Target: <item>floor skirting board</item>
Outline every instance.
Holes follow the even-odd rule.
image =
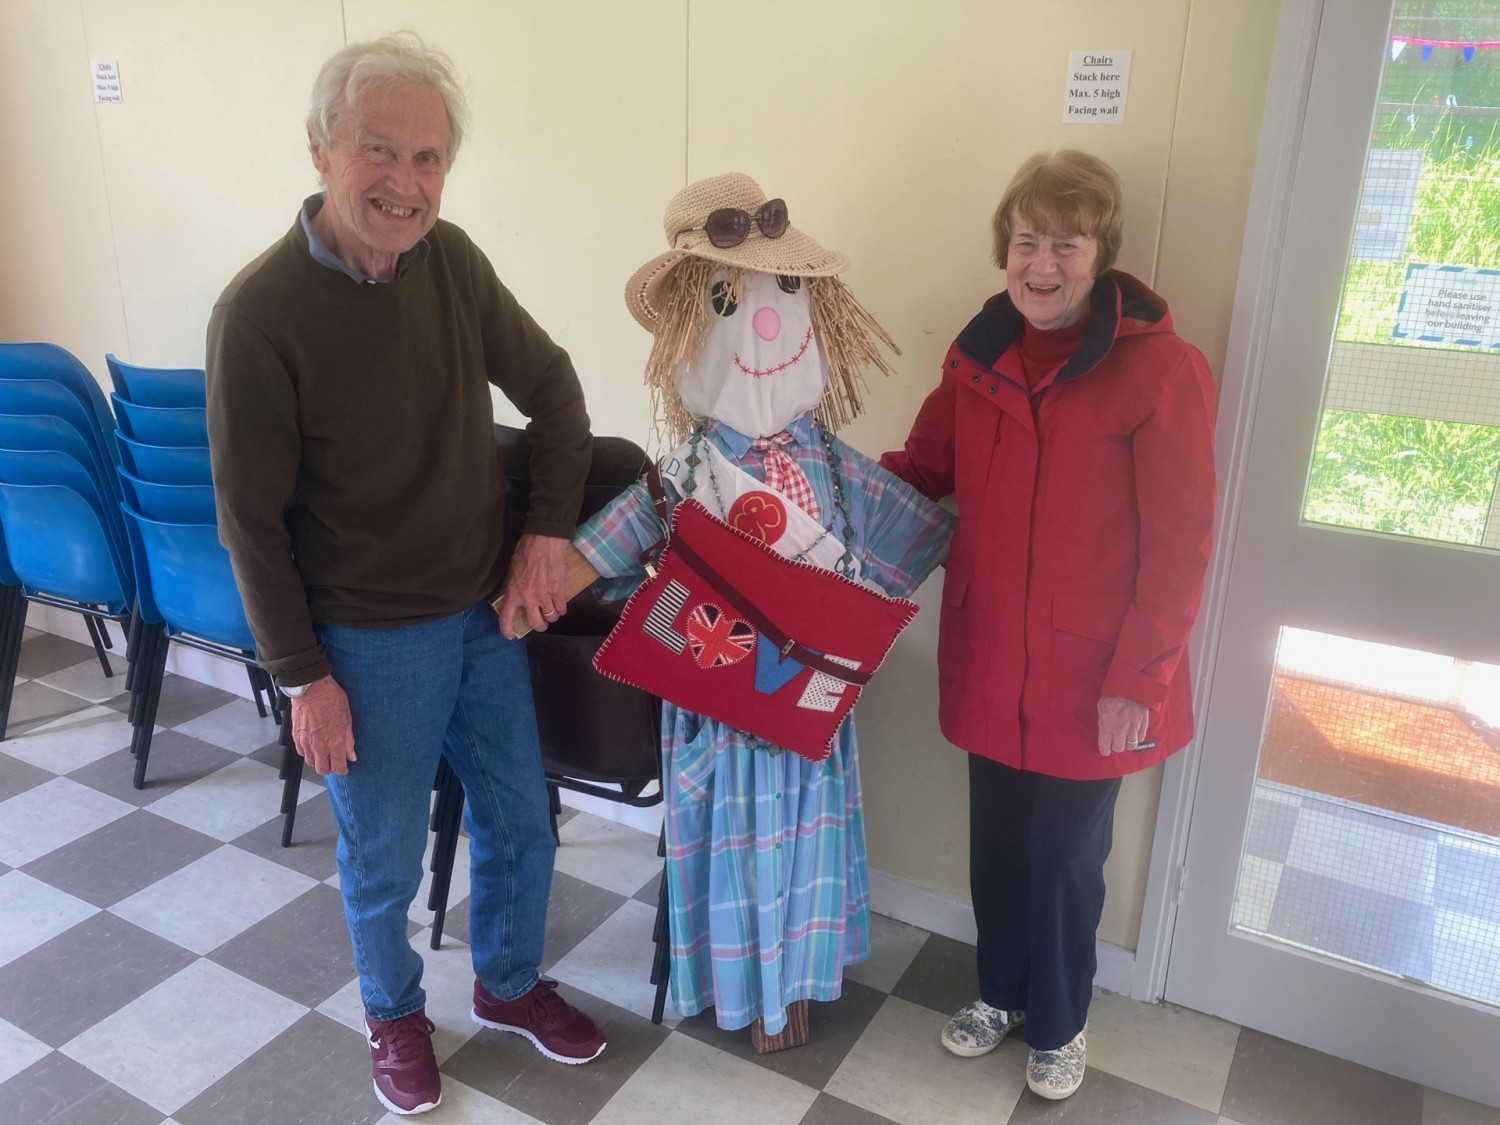
[[[239,695],[248,700],[251,696],[249,681],[243,665],[182,645],[170,645],[166,671]],[[32,602],[28,608],[27,625],[60,636],[92,647],[83,615]],[[111,621],[107,627],[114,648],[106,651],[119,676],[124,674],[125,660],[125,629]]]
[[[930,887],[872,868],[869,872],[872,911],[969,944],[977,939],[971,903],[968,898]],[[1135,952],[1110,943],[1098,941],[1095,985],[1108,991],[1129,995],[1135,967]]]

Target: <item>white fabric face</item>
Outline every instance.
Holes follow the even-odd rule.
[[[698,359],[679,368],[676,383],[685,408],[696,418],[717,420],[752,438],[775,435],[820,402],[827,376],[827,358],[813,330],[807,284],[800,278],[779,279],[775,274],[742,272],[736,302],[726,301],[728,270],[715,274],[701,298],[711,327]]]

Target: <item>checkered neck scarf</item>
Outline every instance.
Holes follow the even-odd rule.
[[[781,447],[793,442],[794,438],[786,429],[773,435],[754,439],[750,448],[764,452],[765,483],[788,497],[815,520],[822,520],[821,508],[802,468]]]

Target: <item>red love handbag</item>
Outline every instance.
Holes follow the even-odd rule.
[[[628,600],[621,618],[593,659],[597,671],[818,762],[828,757],[837,730],[903,628],[914,618],[918,607],[910,600],[887,597],[839,574],[781,556],[759,540],[713,517],[698,501],[680,500],[673,513],[671,534],[656,571]]]

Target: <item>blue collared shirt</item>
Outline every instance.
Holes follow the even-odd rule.
[[[371,278],[344,262],[333,253],[317,234],[312,224],[311,218],[314,211],[308,210],[314,202],[324,197],[316,195],[305,201],[299,215],[301,226],[307,239],[310,255],[319,264],[342,273],[357,283],[368,284],[381,283],[381,279]],[[398,258],[396,273],[399,279],[414,261],[426,259],[430,251],[428,240],[424,237]]]
[[[705,428],[717,435],[721,443],[734,460],[738,461],[744,458],[755,439],[743,434],[724,423],[710,418],[705,424]],[[800,416],[786,427],[786,431],[792,436],[794,447],[811,448],[813,441],[813,414],[809,411]]]

